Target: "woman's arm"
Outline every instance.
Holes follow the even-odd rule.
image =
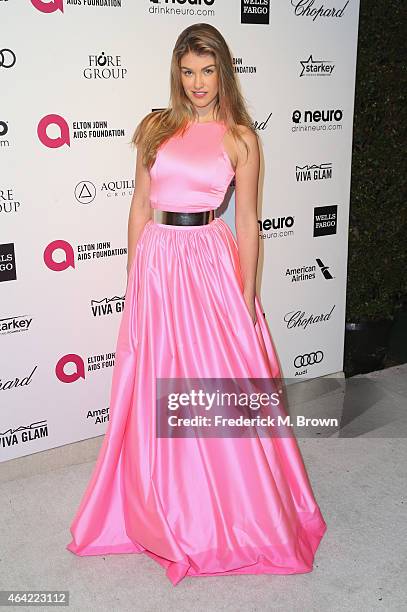
[[[257,215],[258,184],[259,176],[260,158],[259,147],[256,135],[247,128],[241,128],[241,134],[249,148],[248,157],[243,143],[236,143],[237,151],[237,161],[235,175],[235,216],[236,234],[238,245],[240,265],[243,283],[243,294],[254,323],[256,322],[256,317],[254,304],[259,247],[259,235]]]
[[[139,146],[137,153],[135,180],[135,185],[130,208],[128,220],[128,249],[127,274],[129,274],[135,253],[137,243],[140,235],[147,221],[152,218],[153,209],[150,204],[150,175],[148,169],[142,164],[142,152]]]

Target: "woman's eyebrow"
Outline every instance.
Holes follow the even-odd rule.
[[[203,70],[209,67],[215,66],[215,64],[210,64],[210,65],[203,67],[202,70]],[[185,69],[191,70],[190,68],[185,66],[181,66],[182,69],[186,68]]]

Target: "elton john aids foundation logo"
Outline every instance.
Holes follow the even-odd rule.
[[[64,240],[54,240],[47,245],[44,250],[43,257],[45,265],[51,270],[58,272],[65,271],[70,267],[75,268],[75,249],[70,243]],[[101,261],[107,258],[114,257],[127,254],[127,247],[119,247],[113,248],[110,241],[105,241],[101,242],[91,242],[84,244],[75,245],[77,251],[76,262],[83,263],[91,263]],[[62,250],[63,254],[62,261],[60,255],[55,257],[55,250]]]
[[[80,141],[87,141],[97,139],[104,139],[121,138],[125,136],[125,129],[120,127],[116,128],[109,125],[109,121],[105,119],[95,119],[83,121],[72,121],[71,130],[65,118],[56,114],[50,114],[43,117],[39,122],[37,128],[37,134],[41,143],[50,148],[59,148],[66,144],[70,147],[71,135],[73,140]],[[47,130],[51,125],[53,130],[57,132],[55,135],[50,135]]]
[[[64,118],[56,114],[51,114],[42,118],[39,123],[37,129],[37,134],[41,143],[50,148],[58,148],[66,144],[70,147],[70,140],[69,127]],[[47,135],[47,128],[52,125],[56,125],[59,129],[59,135],[53,138]]]
[[[115,352],[108,352],[95,355],[90,355],[83,357],[75,353],[66,354],[59,358],[55,366],[55,372],[57,379],[64,383],[74,383],[80,379],[85,379],[86,373],[97,373],[114,367],[115,359]]]
[[[38,10],[44,13],[52,13],[58,10],[63,11],[63,0],[31,0],[31,4]]]
[[[78,10],[82,10],[86,8],[98,10],[121,9],[125,3],[120,0],[31,0],[31,4],[39,11],[44,14],[51,14],[59,11],[64,14],[64,4],[70,9],[78,8]],[[197,4],[196,0],[188,0],[192,3]],[[185,0],[181,0],[184,5]],[[149,0],[155,2],[158,0]],[[210,3],[212,4],[213,0]]]
[[[44,262],[49,269],[60,272],[65,270],[70,267],[75,268],[75,260],[74,251],[71,245],[67,241],[61,240],[55,240],[46,246],[44,253]],[[57,249],[60,249],[64,252],[65,256],[63,260],[59,262],[54,260],[54,254]]]
[[[55,372],[57,377],[61,382],[68,383],[76,382],[80,378],[85,379],[85,366],[83,360],[79,355],[75,354],[67,354],[62,357],[58,361],[55,368]],[[67,374],[64,369],[68,363],[72,363],[75,367],[75,371],[70,374]]]

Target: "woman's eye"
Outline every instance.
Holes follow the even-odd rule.
[[[213,69],[206,69],[206,73],[212,74],[213,73]],[[189,76],[189,74],[192,72],[188,70],[186,70],[185,72],[184,70],[184,75]]]

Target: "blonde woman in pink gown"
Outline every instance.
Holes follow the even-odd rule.
[[[312,572],[315,552],[326,529],[294,437],[213,437],[164,438],[156,435],[156,380],[160,378],[249,378],[278,379],[282,372],[255,286],[258,257],[257,201],[259,169],[259,148],[257,136],[236,83],[230,51],[219,30],[208,24],[194,24],[179,34],[171,59],[171,106],[163,111],[149,113],[139,124],[132,139],[137,147],[136,183],[129,216],[127,285],[125,303],[118,335],[110,401],[110,420],[96,464],[71,526],[72,541],[66,547],[78,556],[135,553],[145,553],[165,568],[167,577],[175,585],[186,577],[217,576],[236,574],[290,574]],[[236,240],[228,225],[213,213],[222,203],[233,176],[235,180]]]

